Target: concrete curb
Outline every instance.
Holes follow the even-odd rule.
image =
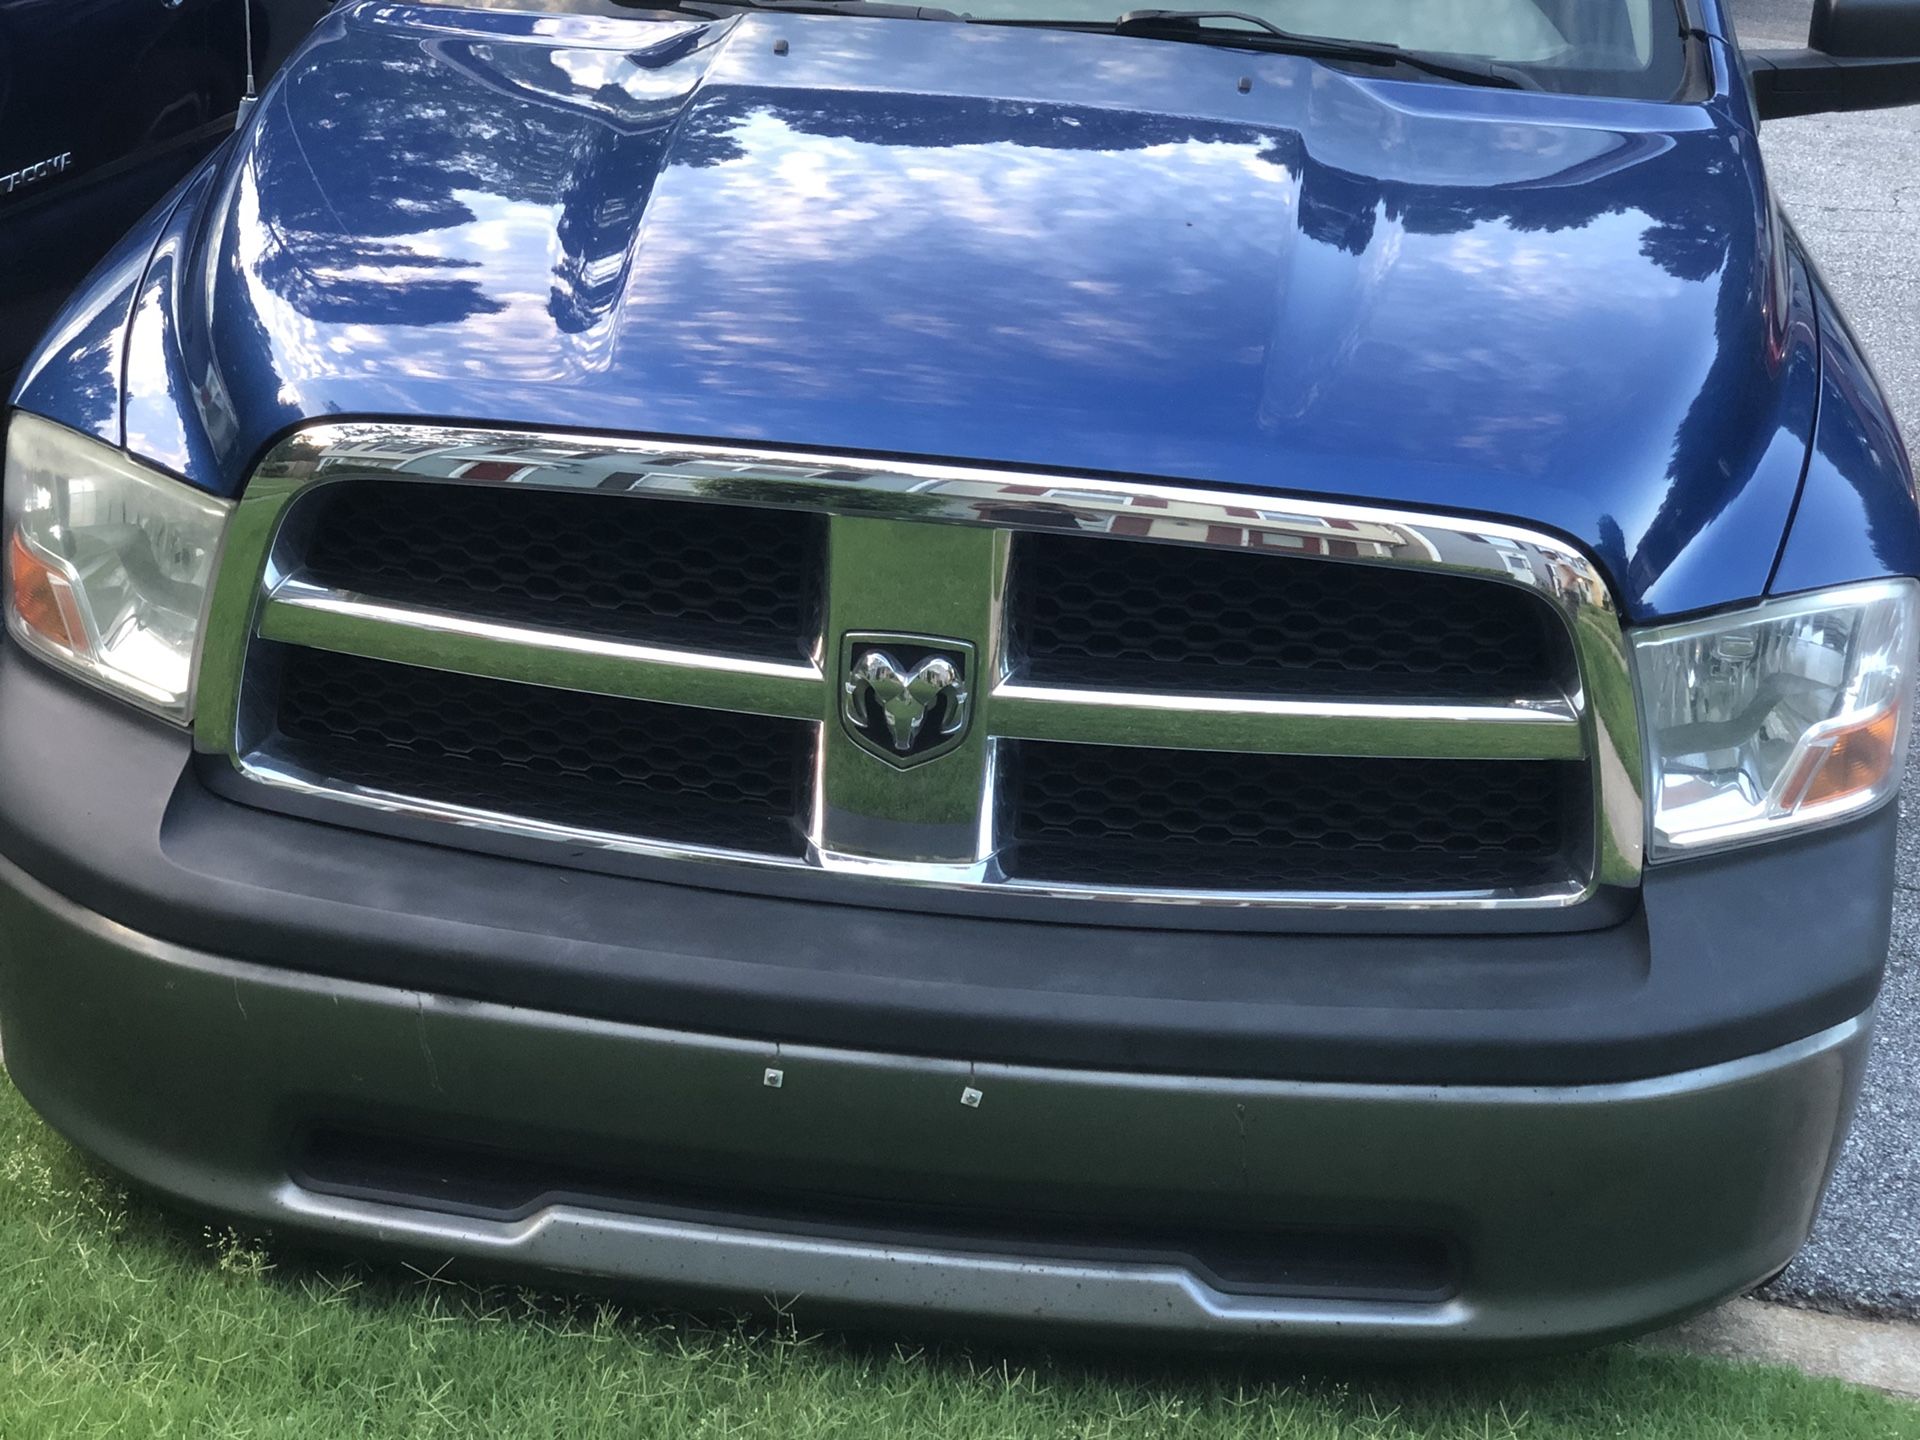
[[[1787,1366],[1811,1375],[1836,1378],[1920,1401],[1920,1324],[1837,1315],[1742,1298],[1639,1342],[1647,1346],[1748,1361]]]

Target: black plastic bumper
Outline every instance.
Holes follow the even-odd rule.
[[[1284,935],[1080,927],[795,902],[568,870],[388,838],[257,810],[213,796],[193,775],[188,736],[71,684],[7,644],[0,645],[0,856],[85,909],[161,940],[267,966],[582,1016],[747,1038],[1024,1064],[1108,1067],[1182,1074],[1392,1083],[1585,1084],[1667,1074],[1766,1051],[1850,1020],[1872,1007],[1887,949],[1895,809],[1832,833],[1648,871],[1638,912],[1606,930],[1538,935]]]
[[[753,1307],[775,1302],[817,1319],[938,1320],[1183,1342],[1265,1341],[1400,1351],[1568,1344],[1650,1328],[1749,1287],[1785,1264],[1807,1233],[1865,1067],[1870,1016],[1725,1064],[1617,1084],[1488,1086],[1325,1083],[1013,1065],[705,1035],[312,975],[172,946],[91,914],[0,859],[0,1011],[11,1074],[25,1096],[74,1143],[189,1207],[260,1227],[410,1255],[426,1273],[447,1265]]]

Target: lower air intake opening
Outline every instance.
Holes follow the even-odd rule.
[[[1410,1231],[1143,1225],[1091,1216],[989,1211],[846,1196],[700,1185],[613,1167],[398,1135],[322,1126],[309,1132],[297,1149],[292,1178],[318,1193],[512,1223],[551,1207],[562,1206],[803,1237],[1073,1263],[1178,1266],[1225,1293],[1406,1303],[1442,1303],[1457,1291],[1459,1256],[1446,1237]]]

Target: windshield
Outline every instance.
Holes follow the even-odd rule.
[[[1519,69],[1545,89],[1668,100],[1683,88],[1686,62],[1675,0],[1233,0],[1219,7],[1245,12],[1296,34],[1396,46],[1424,52],[1488,60]],[[1127,8],[1108,0],[969,0],[955,6],[976,19],[1110,21]],[[1134,0],[1177,9],[1181,0]],[[1187,5],[1202,9],[1201,0],[1185,0]],[[1228,29],[1235,21],[1209,22]]]
[[[1395,46],[1413,51],[1487,61],[1519,71],[1542,89],[1669,101],[1686,88],[1688,58],[1677,0],[1218,0],[1054,0],[928,0],[977,21],[1095,27],[1112,23],[1131,10],[1148,7],[1235,10],[1300,36]],[[674,0],[438,0],[472,7],[636,14],[672,10]],[[1252,45],[1260,43],[1259,33],[1242,20],[1206,21],[1207,30],[1224,39],[1243,29]]]

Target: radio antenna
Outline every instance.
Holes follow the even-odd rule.
[[[257,98],[253,37],[252,0],[241,0],[243,23],[243,41],[245,48],[245,77],[244,92],[236,113],[236,124],[243,123],[250,112]]]

